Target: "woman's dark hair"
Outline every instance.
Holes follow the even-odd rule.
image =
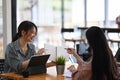
[[[86,32],[86,37],[90,46],[91,50],[92,48],[93,53],[92,68],[92,76],[91,80],[118,80],[116,79],[118,75],[117,67],[116,63],[112,54],[112,51],[111,51],[107,42],[107,40],[104,34],[104,33],[101,28],[100,28],[96,26],[93,26],[89,28]]]
[[[18,33],[15,33],[17,34],[13,37],[12,42],[16,41],[20,36],[21,38],[21,32],[24,30],[27,34],[28,31],[34,27],[35,27],[35,28],[37,32],[37,27],[33,22],[29,21],[23,21],[23,23],[22,21],[18,27]]]

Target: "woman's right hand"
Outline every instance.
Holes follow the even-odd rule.
[[[72,65],[67,68],[67,69],[71,71],[73,76],[77,71],[77,70],[74,65]]]
[[[46,49],[43,48],[39,49],[37,53],[38,55],[42,55],[45,51],[45,50]]]
[[[30,59],[27,60],[22,62],[22,68],[24,69],[28,66]]]
[[[67,68],[67,69],[71,71],[73,73],[75,70],[76,72],[76,69],[74,65],[72,65]]]
[[[71,54],[75,54],[76,52],[74,48],[68,48],[67,51],[67,53]]]

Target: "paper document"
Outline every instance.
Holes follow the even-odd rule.
[[[68,77],[72,77],[72,72],[70,71],[68,71],[64,73],[63,76]]]
[[[45,54],[50,54],[49,60],[54,61],[55,61],[56,58],[60,56],[63,56],[67,59],[65,60],[69,60],[69,55],[66,50],[63,46],[55,46],[47,44],[44,45],[45,50]]]

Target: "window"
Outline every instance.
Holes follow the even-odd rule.
[[[38,34],[34,42],[34,43],[36,46],[36,48],[39,48],[44,47],[44,43],[46,43],[54,45],[60,45],[61,43],[61,40],[62,36],[60,32],[61,28],[61,0],[17,0],[17,27],[21,21],[25,20],[29,20],[34,22],[38,27]],[[60,44],[58,44],[59,42]]]
[[[2,0],[0,0],[0,59],[3,58],[4,58],[3,49],[3,22],[2,9]]]
[[[97,26],[104,27],[104,8],[105,10],[104,4],[104,0],[88,0],[87,3],[87,27],[94,26],[92,25]]]
[[[65,17],[64,21],[65,25],[63,26],[66,28],[82,27],[84,26],[84,0],[63,0],[64,2],[64,19]]]
[[[116,1],[112,0],[108,0],[108,15],[109,25],[112,27],[117,28],[118,27],[115,22],[116,18],[116,17],[120,15],[120,8],[118,7],[120,2],[120,0],[114,0]]]

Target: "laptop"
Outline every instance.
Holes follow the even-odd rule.
[[[47,69],[46,71],[46,65],[48,58],[49,60],[50,54],[46,54],[48,55],[36,55],[32,56],[28,65],[26,69],[29,73],[30,74],[35,74],[46,73]]]
[[[120,48],[118,48],[117,53],[116,51],[115,57],[117,61],[120,61]]]

